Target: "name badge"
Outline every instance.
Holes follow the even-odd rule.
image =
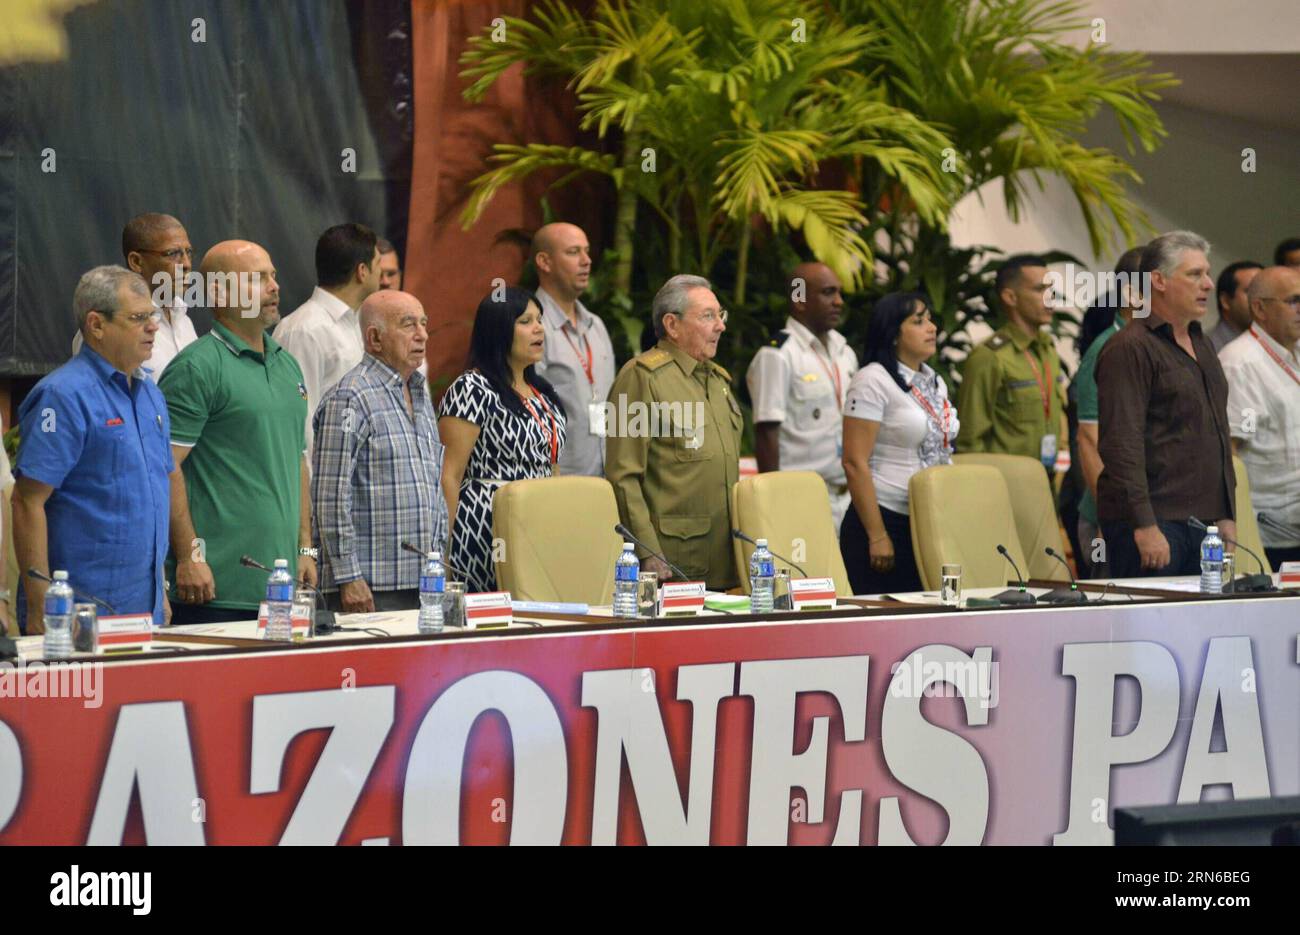
[[[1045,466],[1049,469],[1053,468],[1055,464],[1057,451],[1057,438],[1055,434],[1047,434],[1042,437],[1040,445],[1040,459]]]
[[[510,592],[482,592],[465,595],[465,624],[467,629],[486,629],[508,627],[512,622],[513,611]]]
[[[704,607],[706,589],[704,581],[663,583],[659,601],[659,616],[688,616],[698,614]]]
[[[1300,562],[1292,561],[1288,562],[1283,562],[1280,569],[1280,584],[1282,588],[1293,588],[1300,587]]]
[[[152,615],[112,615],[98,618],[94,644],[94,653],[109,653],[144,649],[151,644],[153,637]]]
[[[825,609],[834,609],[836,605],[836,593],[833,579],[827,577],[790,579],[790,591],[792,607],[796,610]]]
[[[606,411],[604,403],[599,401],[594,401],[588,404],[589,416],[589,431],[591,435],[601,437],[606,436]]]

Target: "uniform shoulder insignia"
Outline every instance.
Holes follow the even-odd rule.
[[[791,335],[789,331],[783,329],[775,333],[769,343],[769,346],[779,348],[781,347],[790,339]]]
[[[711,362],[714,370],[724,381],[731,382],[731,375],[727,370],[716,363]]]
[[[654,348],[641,354],[635,358],[638,365],[651,371],[656,370],[668,363],[672,360],[672,356],[666,351],[660,348]]]
[[[995,333],[994,335],[987,340],[986,345],[992,350],[997,350],[999,349],[1008,343],[1006,338],[1000,334]]]

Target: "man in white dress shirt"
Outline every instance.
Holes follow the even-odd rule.
[[[122,251],[126,266],[143,277],[149,286],[159,313],[159,328],[155,335],[152,354],[143,366],[156,383],[165,368],[182,349],[198,338],[184,299],[192,269],[193,249],[184,226],[174,216],[157,213],[144,213],[131,218],[122,231]],[[84,340],[79,329],[72,342],[73,357],[79,354]]]
[[[1252,510],[1295,530],[1288,532],[1265,521],[1259,523],[1260,536],[1274,571],[1284,561],[1300,561],[1300,358],[1295,350],[1300,339],[1300,270],[1278,265],[1258,272],[1247,291],[1253,321],[1247,330],[1220,350],[1219,359],[1229,384],[1228,415],[1234,452],[1242,458],[1249,478]]]
[[[282,320],[273,332],[273,338],[295,358],[301,368],[307,393],[306,441],[309,458],[312,439],[312,418],[324,394],[363,359],[364,347],[357,311],[364,300],[378,290],[380,280],[378,238],[373,230],[358,223],[345,223],[327,229],[318,240],[314,256],[318,283],[309,299]]]
[[[842,458],[842,410],[849,382],[858,368],[857,356],[836,328],[843,310],[841,282],[830,268],[820,263],[802,263],[791,272],[790,313],[783,330],[753,357],[746,378],[753,406],[756,457],[759,471],[802,470],[818,472],[826,483],[837,533],[850,500]]]
[[[615,378],[615,362],[611,341],[603,321],[586,309],[579,298],[588,285],[592,265],[587,237],[580,227],[566,223],[550,223],[537,230],[530,249],[540,280],[536,295],[541,307],[545,334],[543,357],[535,369],[554,386],[565,408],[568,422],[568,436],[557,465],[560,475],[604,475],[605,441],[603,431],[603,406]]]

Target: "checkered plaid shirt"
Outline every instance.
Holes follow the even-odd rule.
[[[321,590],[336,591],[339,584],[364,577],[372,591],[417,589],[422,559],[400,548],[403,541],[445,552],[448,527],[446,505],[440,483],[444,451],[438,435],[434,409],[423,377],[416,371],[407,381],[413,401],[414,419],[407,408],[399,373],[369,353],[324,396],[314,415],[312,498],[315,539],[320,550]]]

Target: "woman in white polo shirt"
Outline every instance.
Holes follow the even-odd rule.
[[[928,299],[921,292],[887,294],[872,308],[861,367],[848,388],[843,431],[843,460],[853,507],[846,514],[841,527],[841,549],[854,594],[916,591],[921,589],[910,533],[908,487],[912,474],[931,466],[950,463],[959,423],[943,379],[925,362],[936,353],[937,330]]]

